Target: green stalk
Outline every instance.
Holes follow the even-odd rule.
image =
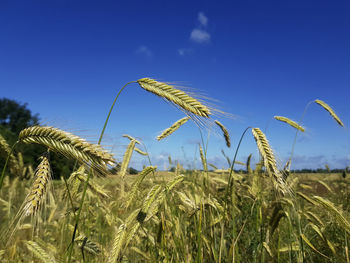
[[[225,216],[227,210],[228,202],[228,194],[231,193],[231,186],[232,174],[234,166],[234,165],[242,140],[248,129],[253,128],[249,126],[249,127],[246,128],[242,134],[235,152],[235,154],[232,162],[231,165],[228,183],[225,196],[225,203],[223,215]],[[224,227],[224,224],[222,224],[221,227],[221,234],[219,254],[219,262],[221,262],[221,258],[223,245]],[[234,225],[233,223],[233,232],[234,230]]]
[[[228,194],[231,193],[232,182],[232,175],[234,166],[238,152],[239,149],[244,136],[248,130],[249,129],[253,128],[249,126],[249,127],[246,128],[242,134],[237,147],[235,153],[234,157],[231,163],[229,178],[228,182],[228,186],[226,190],[226,204],[228,201]]]
[[[110,109],[106,119],[102,130],[98,141],[99,146],[101,142],[106,128],[107,124],[109,120],[109,118],[116,102],[119,96],[126,86],[132,83],[134,83],[137,81],[132,81],[130,82],[129,82],[122,87],[119,91]]]
[[[6,161],[4,165],[0,179],[0,190],[1,190],[5,174],[5,173],[7,166],[8,162],[13,151],[18,142],[17,140],[14,145],[12,147],[7,157]]]
[[[89,180],[92,174],[92,170],[90,169],[89,173],[84,185],[81,202],[80,205],[77,216],[76,215],[76,220],[74,229],[71,242],[69,249],[68,259],[68,263],[72,262],[71,261],[72,252],[73,250],[75,237],[79,222],[80,216],[84,202]],[[116,97],[115,98],[113,103],[110,109],[105,122],[98,141],[98,145],[100,145],[110,116],[116,102],[119,96],[126,86],[130,84],[135,82],[136,81],[131,81],[124,85],[119,91]]]

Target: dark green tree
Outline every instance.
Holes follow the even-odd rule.
[[[4,98],[0,100],[0,134],[6,139],[7,143],[11,146],[17,141],[20,131],[28,127],[39,124],[39,114],[32,114],[30,110],[27,108],[27,104],[22,104],[14,100]],[[14,154],[21,152],[23,156],[24,164],[31,164],[35,168],[38,164],[40,155],[47,150],[43,146],[32,144],[17,144]],[[59,176],[69,176],[75,162],[69,160],[58,154],[52,153],[50,154],[53,173],[54,178],[59,178]],[[0,156],[0,169],[2,170],[6,157],[7,156]]]
[[[27,109],[27,104],[21,104],[13,100],[8,99],[4,98],[0,100],[0,124],[2,128],[10,131],[15,134],[19,134],[20,131],[25,128],[31,126],[39,124],[39,119],[38,114],[33,115],[29,109]]]

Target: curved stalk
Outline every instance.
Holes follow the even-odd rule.
[[[98,145],[100,145],[101,142],[106,128],[107,124],[109,120],[109,118],[116,102],[120,94],[124,89],[126,86],[132,83],[134,83],[137,81],[133,81],[129,82],[122,87],[119,91],[110,109],[105,122],[102,130],[98,141]]]
[[[71,262],[71,258],[74,245],[75,238],[77,229],[78,227],[80,216],[84,202],[87,189],[89,181],[93,172],[92,172],[91,168],[88,174],[88,175],[88,176],[85,182],[83,190],[82,197],[77,215],[76,216],[76,220],[73,233],[71,242],[69,247],[68,262],[69,263]],[[125,88],[128,85],[137,81],[131,81],[124,85],[119,91],[113,102],[108,114],[102,130],[98,141],[98,145],[100,145],[106,128],[108,122],[113,109],[118,98],[121,93]]]
[[[234,157],[231,163],[229,178],[228,182],[228,186],[226,192],[226,201],[227,203],[228,194],[231,193],[232,182],[232,175],[234,166],[238,152],[239,149],[244,136],[248,130],[252,128],[251,126],[250,126],[246,128],[242,134],[236,149]]]
[[[236,149],[234,157],[231,164],[229,177],[227,186],[226,190],[225,199],[224,214],[225,216],[228,204],[228,194],[231,193],[231,188],[232,184],[231,182],[232,178],[232,174],[234,166],[234,165],[238,152],[239,149],[244,136],[248,130],[252,128],[251,126],[248,126],[244,131],[242,134]],[[221,226],[221,235],[219,253],[219,262],[221,262],[221,258],[223,245],[224,227],[224,223],[222,223]]]

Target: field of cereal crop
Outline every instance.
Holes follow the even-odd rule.
[[[184,117],[163,130],[156,140],[169,137],[189,121],[196,123],[202,132],[216,127],[228,147],[234,148],[234,156],[224,156],[229,165],[230,169],[219,169],[206,161],[208,139],[199,132],[201,169],[185,169],[183,164],[169,160],[169,169],[162,170],[152,164],[141,138],[124,135],[128,145],[121,161],[117,162],[112,154],[100,146],[114,106],[118,101],[118,94],[108,114],[97,144],[93,144],[82,138],[60,129],[47,126],[34,126],[23,129],[14,145],[9,145],[5,138],[1,136],[1,154],[6,161],[0,177],[0,256],[1,262],[349,262],[348,245],[348,235],[350,231],[349,181],[347,167],[342,171],[319,173],[295,173],[292,169],[295,140],[289,161],[282,168],[277,164],[274,153],[264,132],[258,127],[247,127],[232,145],[230,134],[222,122],[216,119],[216,109],[206,106],[205,102],[169,84],[145,78],[132,82],[147,92],[153,93],[183,111]],[[241,140],[248,136],[253,136],[261,159],[253,168],[249,158],[244,163],[238,161]],[[75,163],[74,168],[60,178],[53,181],[50,154]],[[21,152],[15,147],[39,144],[44,150],[39,157],[38,165],[23,163]],[[138,173],[130,173],[130,161],[133,154],[139,154],[150,162]],[[323,101],[316,99],[313,103],[317,104],[334,119],[334,125],[344,126],[336,111]],[[276,121],[280,121],[289,129],[295,129],[296,134],[303,132],[302,121],[296,122],[282,116],[275,116]]]

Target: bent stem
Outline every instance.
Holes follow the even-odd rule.
[[[107,124],[109,120],[109,118],[116,102],[120,94],[124,89],[126,86],[132,83],[134,83],[137,81],[133,81],[129,82],[122,87],[119,91],[110,109],[105,122],[102,130],[98,141],[98,145],[100,145],[101,142],[106,128]]]
[[[246,128],[242,134],[236,149],[234,157],[231,163],[229,178],[228,182],[228,186],[226,190],[226,204],[227,202],[228,194],[230,193],[231,195],[232,187],[232,178],[233,170],[236,159],[238,152],[239,149],[244,136],[248,130],[252,128],[251,126],[250,126]]]
[[[16,141],[14,145],[12,147],[8,155],[2,171],[0,179],[0,190],[1,190],[5,174],[5,173],[7,166],[8,162],[13,151],[15,147],[18,143],[18,141]]]
[[[82,197],[77,215],[76,216],[76,220],[73,233],[71,242],[69,246],[68,263],[72,262],[71,261],[72,252],[73,250],[76,233],[78,227],[80,216],[84,202],[89,180],[90,179],[92,174],[93,174],[92,169],[89,170],[88,176],[85,182],[83,190]],[[113,102],[108,114],[102,130],[98,141],[98,145],[100,145],[106,128],[108,122],[113,109],[118,98],[121,93],[125,88],[128,85],[137,81],[131,81],[124,85],[119,91]]]

